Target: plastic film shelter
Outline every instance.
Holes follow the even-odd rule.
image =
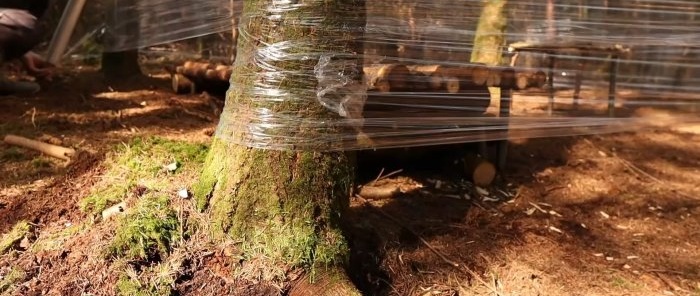
[[[128,5],[128,0],[117,0],[115,13],[129,15],[133,18],[115,18],[116,28],[136,30],[138,39],[121,38],[115,32],[116,48],[141,47],[230,28],[232,18],[238,20],[239,48],[233,70],[226,108],[216,135],[219,139],[258,148],[281,149],[345,150],[419,146],[519,138],[563,136],[619,132],[656,127],[698,123],[700,72],[700,1],[531,0],[399,0],[377,1],[338,0],[324,7],[322,0],[181,1],[151,0]],[[359,46],[341,46],[338,42],[347,38],[350,33]],[[288,34],[293,29],[305,34]]]

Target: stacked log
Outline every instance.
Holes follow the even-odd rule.
[[[546,82],[546,75],[541,71],[536,72],[516,71],[509,67],[489,67],[485,65],[477,64],[466,66],[418,65],[382,64],[364,66],[364,71],[367,83],[368,91],[376,91],[381,93],[411,91],[440,91],[450,93],[457,93],[468,90],[479,89],[486,87],[497,87],[519,89],[524,89],[532,87],[543,87]]]
[[[171,77],[173,91],[180,94],[187,93],[192,93],[200,91],[205,91],[224,94],[228,88],[230,78],[232,74],[232,70],[231,66],[212,63],[202,62],[186,61],[183,65],[176,67],[174,72]]]

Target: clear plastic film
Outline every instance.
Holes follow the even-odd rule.
[[[535,0],[392,0],[384,1],[261,0],[246,2],[240,21],[239,47],[226,108],[216,135],[219,139],[256,148],[324,151],[419,146],[506,139],[579,135],[628,131],[660,126],[700,123],[700,2],[656,0],[620,1],[606,0],[551,1]]]
[[[243,1],[235,0],[105,0],[111,2],[106,18],[104,42],[105,51],[120,51],[157,45],[232,30],[236,13],[240,13]]]

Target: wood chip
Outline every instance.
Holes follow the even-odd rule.
[[[548,229],[551,231],[553,231],[558,233],[563,234],[563,231],[555,227],[551,226],[550,225]]]
[[[476,189],[477,193],[483,196],[489,196],[490,194],[487,190],[480,187],[476,187]]]
[[[547,214],[548,212],[541,208],[541,207],[534,203],[530,202],[529,204],[533,206],[536,209],[543,213]]]
[[[627,256],[626,258],[629,260],[638,259],[640,258],[637,256]]]
[[[600,216],[603,216],[603,218],[608,219],[610,218],[610,215],[602,211],[598,212],[602,215]]]
[[[117,214],[120,214],[126,211],[126,204],[125,202],[121,202],[104,210],[102,213],[102,217],[103,221],[104,221],[113,216]]]
[[[551,210],[550,209],[549,214],[557,217],[563,217],[563,216],[555,211]]]
[[[492,198],[485,196],[482,199],[482,201],[487,202],[499,202],[500,200],[496,198]]]
[[[608,261],[614,261],[615,260],[614,257],[606,257],[605,259]]]

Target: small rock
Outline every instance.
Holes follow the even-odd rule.
[[[31,243],[28,237],[25,236],[21,241],[20,240],[19,246],[21,249],[26,250],[30,248],[31,247]]]
[[[610,215],[602,211],[598,212],[602,215],[600,216],[603,216],[603,218],[608,219],[610,218]]]
[[[480,187],[476,187],[476,189],[477,193],[483,196],[488,196],[490,195],[488,191],[487,190]]]
[[[608,261],[614,261],[614,257],[606,257],[605,259]]]
[[[177,170],[178,169],[178,165],[176,161],[165,166],[163,167],[169,172],[173,172]]]
[[[626,264],[622,267],[625,269],[631,269],[631,266],[627,264]]]
[[[190,198],[190,195],[188,190],[186,189],[182,189],[178,191],[178,196],[181,198],[186,199]]]

